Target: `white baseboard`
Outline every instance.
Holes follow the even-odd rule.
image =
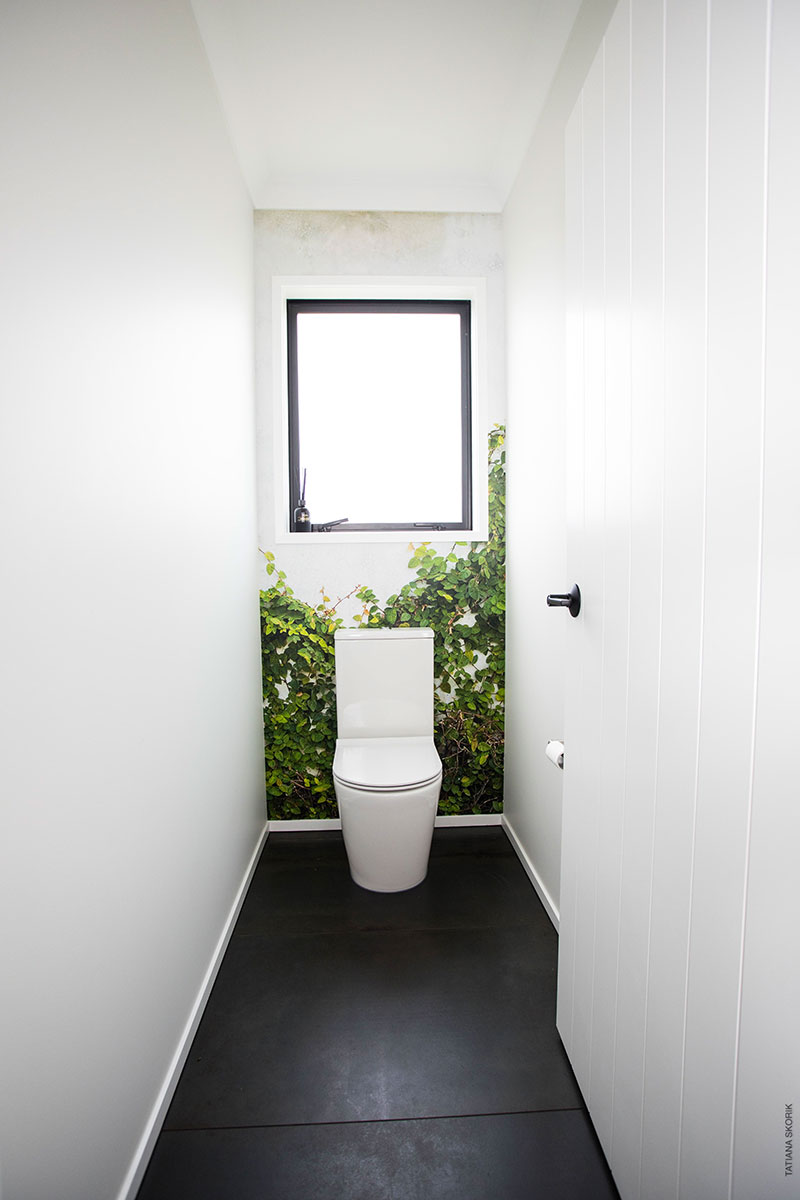
[[[118,1194],[117,1200],[134,1200],[140,1186],[176,1088],[211,991],[269,832],[269,824],[267,821],[260,835],[216,946],[163,1083],[128,1171]]]
[[[502,825],[513,847],[557,932],[559,931],[560,921],[560,913],[553,900],[542,881],[535,867],[523,847],[507,817],[503,813],[502,820]]]
[[[269,819],[269,828],[271,832],[287,832],[310,831],[341,830],[341,820],[337,818],[320,818],[318,819]]]
[[[341,830],[341,820],[337,818],[319,819],[302,819],[270,820],[269,827],[272,832],[287,832],[337,830]],[[464,826],[485,826],[500,825],[502,821],[502,814],[478,814],[439,816],[435,817],[435,827]]]
[[[502,824],[502,814],[498,813],[491,814],[476,814],[441,816],[435,817],[435,827],[463,826],[494,826]]]

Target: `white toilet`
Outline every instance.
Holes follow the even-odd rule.
[[[358,885],[376,892],[395,892],[413,888],[425,879],[442,777],[442,764],[433,742],[433,631],[428,628],[343,630],[335,633],[337,740],[333,766],[333,777],[351,875]]]

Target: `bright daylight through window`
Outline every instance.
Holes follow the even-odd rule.
[[[290,517],[292,531],[427,529],[458,530],[472,527],[470,300],[344,300],[288,299],[287,304]]]

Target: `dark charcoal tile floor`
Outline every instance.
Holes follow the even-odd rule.
[[[409,892],[385,895],[367,892],[351,882],[340,833],[270,834],[137,1200],[549,1200],[613,1200],[617,1195],[555,1028],[556,935],[501,827],[436,830],[427,881]]]

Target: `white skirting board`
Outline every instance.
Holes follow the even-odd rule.
[[[269,823],[266,822],[258,840],[216,946],[163,1083],[128,1171],[116,1200],[134,1200],[143,1178],[196,1033],[219,969],[269,832]]]
[[[272,832],[286,832],[336,830],[341,830],[341,820],[337,818],[322,819],[270,820],[269,827]],[[435,827],[466,826],[495,826],[503,823],[502,814],[475,814],[444,816],[436,816],[435,821]]]
[[[560,919],[559,911],[513,829],[504,813],[501,823],[530,880],[557,932],[559,931]]]

